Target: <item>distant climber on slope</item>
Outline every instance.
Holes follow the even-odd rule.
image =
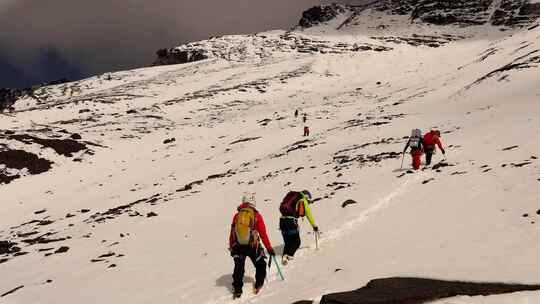
[[[421,158],[423,151],[423,144],[422,133],[420,129],[413,129],[404,149],[402,154],[406,153],[406,151],[410,146],[411,150],[410,152],[412,159],[412,165],[413,169],[418,170],[421,164]]]
[[[299,113],[298,109],[296,109],[294,113],[295,120],[297,118]]]
[[[436,148],[435,146],[437,145],[441,151],[444,156],[445,152],[445,151],[440,140],[440,131],[436,129],[433,129],[424,135],[423,140],[424,151],[426,160],[425,165],[428,166],[431,164],[432,157],[434,153]]]
[[[301,244],[300,233],[298,222],[298,218],[306,216],[315,233],[319,233],[318,227],[315,223],[310,207],[311,195],[309,191],[305,190],[300,192],[294,191],[289,191],[280,204],[280,212],[282,215],[280,219],[280,228],[284,241],[285,246],[284,246],[282,258],[282,264],[286,265],[289,261],[293,259],[295,253]]]
[[[304,126],[303,132],[303,136],[309,136],[310,132],[310,130],[308,126]]]
[[[229,238],[229,247],[230,253],[234,260],[233,285],[233,298],[239,298],[242,294],[244,271],[245,273],[245,263],[246,257],[249,257],[256,269],[255,280],[253,291],[256,295],[263,286],[266,275],[266,256],[260,242],[261,239],[270,256],[274,256],[275,254],[267,234],[265,224],[262,216],[255,208],[255,203],[254,199],[244,195],[242,199],[242,203],[238,206],[237,211],[233,218]]]

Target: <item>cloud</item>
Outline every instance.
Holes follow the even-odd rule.
[[[0,0],[0,54],[4,55],[4,59],[24,73],[36,73],[35,69],[50,69],[40,61],[45,50],[54,50],[57,64],[62,64],[72,70],[78,70],[85,75],[146,65],[152,62],[156,50],[163,47],[169,47],[222,34],[249,33],[278,28],[289,28],[297,23],[302,11],[314,5],[320,4],[318,0],[172,0],[96,0],[90,1],[56,0],[39,1],[33,0]],[[53,79],[65,76],[59,75],[49,77]],[[62,68],[55,72],[63,72]]]

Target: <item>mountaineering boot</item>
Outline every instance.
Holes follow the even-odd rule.
[[[282,258],[282,263],[284,266],[288,264],[288,263],[294,259],[294,257],[289,255],[283,255]]]
[[[258,287],[254,287],[253,290],[253,294],[256,295],[259,293],[262,288],[262,286]]]
[[[236,291],[233,295],[233,301],[235,299],[239,299],[241,297],[242,293],[236,293]]]

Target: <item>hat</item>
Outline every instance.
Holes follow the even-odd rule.
[[[245,192],[244,192],[242,196],[242,203],[249,203],[255,206],[256,204],[255,197],[255,193]]]
[[[310,201],[312,198],[311,193],[307,190],[302,190],[301,193],[304,194]]]

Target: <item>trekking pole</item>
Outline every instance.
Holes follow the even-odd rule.
[[[274,263],[276,267],[278,274],[281,280],[283,281],[285,280],[278,263],[277,262],[275,255],[272,255],[272,259],[274,260]]]
[[[268,268],[269,268],[268,272],[270,273],[272,261],[272,258],[269,259]],[[269,278],[268,280],[269,275],[267,275],[265,279],[266,281],[267,284],[269,280]]]
[[[402,153],[402,159],[401,163],[400,170],[402,169],[404,160],[404,155],[406,154]]]

